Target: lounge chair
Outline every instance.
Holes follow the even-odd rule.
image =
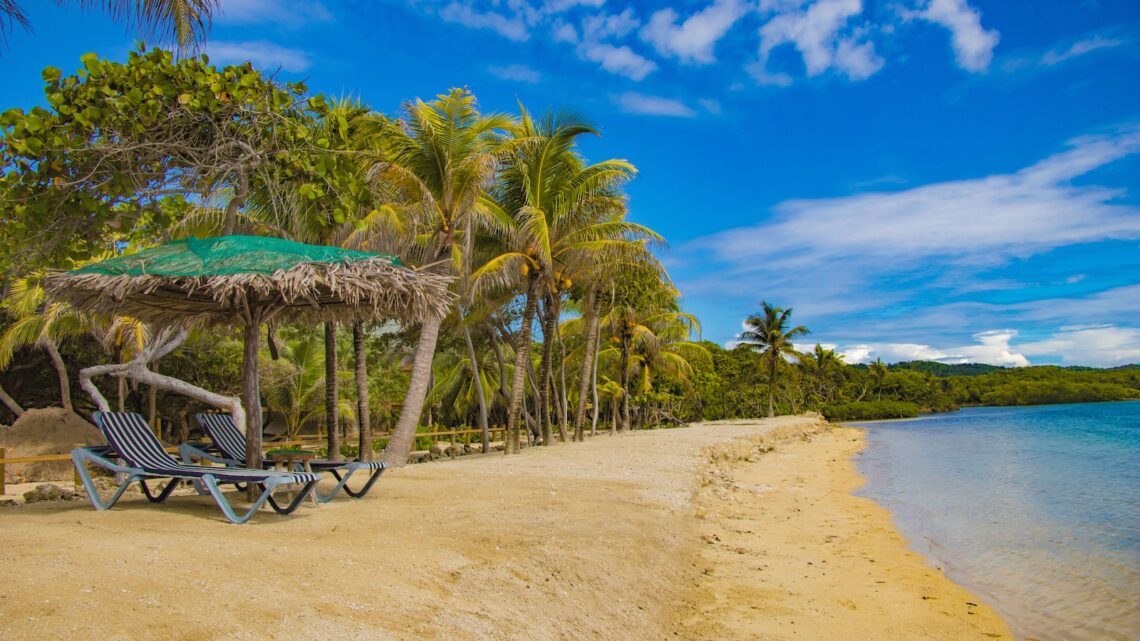
[[[110,446],[78,448],[72,451],[72,459],[94,507],[98,510],[110,509],[133,481],[138,481],[145,496],[152,503],[164,502],[183,481],[200,483],[213,498],[228,520],[238,524],[246,522],[267,502],[279,514],[288,514],[294,511],[316,486],[320,475],[308,473],[262,471],[239,467],[212,467],[184,464],[167,453],[141,416],[135,413],[109,412],[95,412],[92,417]],[[253,483],[263,490],[245,514],[238,515],[219,488],[220,484],[239,484]],[[89,462],[112,472],[129,475],[109,500],[101,499],[87,466]],[[300,484],[304,485],[288,506],[280,506],[273,497],[274,490],[285,484]],[[146,482],[159,479],[170,479],[166,487],[155,495]]]
[[[246,442],[245,436],[237,427],[229,414],[201,413],[194,416],[212,442],[210,446],[188,443],[179,448],[184,461],[189,462],[195,459],[203,459],[222,464],[240,466],[244,465]],[[319,487],[313,492],[319,502],[324,503],[335,497],[342,489],[352,498],[360,498],[367,494],[386,468],[386,464],[382,462],[353,461],[309,460],[309,467],[315,472],[330,472],[338,482],[329,493],[322,493]],[[358,491],[347,486],[348,479],[358,470],[366,470],[371,473],[366,483]],[[274,464],[266,460],[267,467]]]

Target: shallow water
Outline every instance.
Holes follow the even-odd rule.
[[[1016,635],[1048,641],[1140,640],[1140,401],[1008,408],[971,408],[909,420],[854,424],[868,429],[868,445],[857,462],[868,483],[859,492],[892,510],[897,527],[917,549],[954,579],[982,596],[1006,618]]]

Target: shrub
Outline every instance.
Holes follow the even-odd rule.
[[[823,414],[828,419],[834,421],[869,420],[905,418],[914,418],[921,412],[919,406],[913,403],[898,401],[857,401],[844,404],[830,405],[823,408]]]

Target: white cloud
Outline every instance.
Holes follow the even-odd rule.
[[[1129,40],[1110,37],[1100,34],[1094,34],[1057,44],[1047,49],[1023,50],[1004,56],[1000,63],[1000,69],[1007,74],[1032,74],[1044,72],[1096,52],[1111,49],[1129,44]]]
[[[938,361],[949,364],[980,363],[1002,366],[1024,367],[1033,364],[1031,358],[1048,361],[1059,361],[1063,364],[1108,367],[1140,362],[1140,329],[1102,325],[1063,327],[1044,339],[1033,341],[1016,341],[1019,332],[1011,329],[993,330],[974,334],[974,344],[944,348],[912,343],[880,343],[839,346],[839,354],[848,364],[867,363],[879,358],[889,363],[916,360]]]
[[[511,64],[503,66],[493,66],[489,67],[490,73],[502,79],[525,83],[534,84],[541,82],[542,76],[538,71],[524,64]]]
[[[665,8],[653,14],[649,22],[640,32],[640,38],[654,45],[659,55],[675,57],[685,62],[710,63],[715,61],[713,51],[715,45],[740,18],[747,12],[748,8],[739,0],[717,0],[678,24],[679,15],[673,8]]]
[[[895,192],[875,192],[834,199],[785,201],[776,207],[777,221],[752,228],[728,230],[701,242],[712,247],[725,260],[744,263],[774,258],[786,263],[806,264],[846,257],[881,257],[903,262],[933,256],[989,264],[1014,256],[1026,256],[1052,247],[1115,238],[1140,238],[1140,208],[1116,202],[1120,190],[1091,185],[1073,186],[1069,181],[1127,155],[1140,152],[1140,130],[1117,135],[1074,139],[1071,148],[1015,173],[933,184]]]
[[[622,38],[638,28],[640,24],[640,20],[634,16],[632,8],[626,8],[621,14],[609,14],[605,13],[587,16],[582,21],[582,28],[583,36],[586,40],[597,41],[613,38]]]
[[[605,0],[546,0],[543,5],[543,9],[545,13],[559,13],[567,11],[577,7],[586,7],[599,8],[605,5]]]
[[[1140,363],[1140,329],[1110,326],[1100,327],[1078,327],[1054,333],[1050,338],[1039,341],[1023,343],[1017,346],[1018,351],[1030,356],[1043,356],[1060,357],[1064,364],[1076,364],[1098,366],[1116,366],[1133,363]]]
[[[702,98],[697,100],[697,103],[707,112],[714,115],[722,115],[722,106],[719,101],[711,99]]]
[[[219,41],[207,42],[205,50],[213,62],[220,64],[238,64],[250,61],[257,67],[271,70],[279,68],[289,72],[303,72],[313,64],[307,52],[282,46],[264,40],[252,41]]]
[[[1090,38],[1079,40],[1063,50],[1053,49],[1045,53],[1041,59],[1041,63],[1046,66],[1054,66],[1062,62],[1099,50],[1113,48],[1125,44],[1125,40],[1096,35]]]
[[[934,361],[950,364],[981,363],[993,365],[1021,367],[1031,365],[1030,361],[1021,353],[1012,349],[1009,342],[1019,334],[1016,330],[1003,329],[981,332],[974,335],[975,343],[968,345],[946,348],[939,348],[924,344],[910,343],[883,343],[843,346],[839,347],[839,354],[848,364],[867,363],[879,358],[888,363],[892,363],[917,360]]]
[[[257,24],[270,23],[291,28],[297,28],[316,23],[332,22],[335,18],[331,11],[320,0],[224,0],[217,21],[224,24]]]
[[[923,20],[942,26],[951,31],[951,43],[959,67],[972,72],[981,72],[987,69],[992,59],[993,51],[999,40],[999,33],[995,30],[987,30],[981,25],[981,14],[965,0],[928,0],[918,11],[903,11],[904,18]]]
[[[1124,191],[1089,180],[1088,173],[1126,156],[1140,154],[1140,130],[1130,129],[1108,135],[1075,139],[1062,151],[1018,171],[888,191],[867,192],[840,198],[784,201],[773,208],[771,217],[757,226],[732,228],[693,241],[677,249],[682,258],[704,265],[694,277],[681,275],[679,286],[693,306],[709,308],[707,315],[734,318],[749,314],[757,296],[795,306],[797,321],[814,328],[834,327],[841,333],[821,337],[840,341],[848,352],[871,342],[929,346],[943,357],[970,353],[938,343],[928,337],[960,334],[967,327],[1013,327],[1025,331],[1079,324],[1128,323],[1128,318],[1140,318],[1140,283],[1077,296],[1063,279],[1079,270],[1048,275],[1049,283],[1014,283],[1026,295],[1045,291],[1050,298],[975,294],[987,284],[1008,279],[1008,264],[1060,247],[1140,239],[1140,206],[1121,197]],[[986,302],[1021,297],[1021,302]],[[898,357],[910,348],[896,348]]]
[[[646,95],[634,92],[627,92],[615,98],[615,103],[624,111],[638,114],[677,117],[694,117],[696,112],[682,102],[662,97]]]
[[[773,73],[768,70],[769,59],[773,49],[790,43],[801,54],[807,75],[813,77],[833,69],[853,80],[865,80],[883,67],[885,61],[875,53],[873,43],[866,39],[866,29],[851,25],[851,20],[862,13],[862,0],[818,0],[806,7],[779,3],[765,6],[781,11],[760,28],[761,42],[759,52],[759,60],[750,70],[761,84],[787,85],[791,83],[791,77],[783,73]]]
[[[607,71],[639,81],[657,69],[656,63],[638,54],[625,45],[619,46],[603,43],[587,43],[580,46],[579,53],[584,59],[598,63]]]
[[[519,14],[509,17],[493,11],[481,12],[458,2],[452,2],[441,9],[439,15],[445,21],[457,23],[470,28],[491,30],[508,39],[518,41],[525,41],[529,39],[530,35],[527,24]]]
[[[572,44],[577,43],[579,38],[577,30],[572,24],[560,21],[556,21],[552,27],[551,31],[551,35],[555,42],[568,43]]]

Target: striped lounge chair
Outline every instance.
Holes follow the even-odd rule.
[[[209,413],[198,413],[195,418],[212,442],[212,446],[204,447],[200,444],[183,444],[180,449],[183,460],[189,462],[195,459],[203,459],[226,465],[240,466],[244,465],[246,446],[245,436],[237,427],[229,414]],[[386,468],[384,462],[312,460],[308,464],[314,472],[330,472],[338,482],[328,493],[322,493],[319,487],[313,493],[321,503],[329,502],[343,489],[350,497],[360,498],[367,494]],[[365,470],[371,474],[360,490],[354,490],[347,485],[349,479],[358,470]],[[273,463],[266,461],[267,467]]]
[[[239,524],[246,522],[267,502],[279,514],[288,514],[294,511],[316,486],[320,476],[309,473],[275,472],[235,467],[209,467],[182,463],[166,452],[140,414],[119,412],[95,412],[92,418],[107,440],[108,446],[78,448],[72,451],[72,459],[94,508],[105,511],[115,505],[129,485],[137,480],[147,499],[153,503],[164,502],[183,481],[204,487],[229,521]],[[238,515],[219,488],[220,484],[245,484],[253,483],[263,491],[245,513]],[[90,464],[128,476],[108,500],[101,499],[86,464]],[[287,506],[280,505],[273,497],[274,490],[284,484],[302,484],[302,488]],[[171,479],[159,494],[153,493],[147,483],[158,479]]]

